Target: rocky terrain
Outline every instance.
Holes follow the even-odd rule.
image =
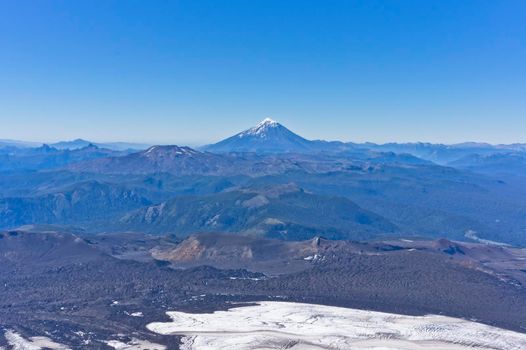
[[[44,337],[70,348],[112,349],[108,342],[130,343],[140,341],[176,348],[180,345],[180,337],[154,334],[145,327],[148,323],[168,321],[165,311],[202,312],[230,308],[233,302],[269,300],[306,302],[411,315],[440,314],[468,319],[511,330],[523,331],[526,293],[522,280],[513,276],[524,269],[523,250],[473,244],[468,247],[459,243],[442,241],[436,242],[355,242],[318,239],[301,242],[289,242],[278,240],[247,239],[238,236],[209,234],[190,238],[184,241],[131,234],[84,236],[50,231],[6,231],[0,235],[0,284],[3,288],[0,311],[3,329],[17,334],[28,341],[34,337]],[[0,346],[8,346],[8,339],[0,337]],[[488,259],[496,256],[495,265],[487,264]]]

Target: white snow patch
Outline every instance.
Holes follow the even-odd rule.
[[[30,340],[35,344],[40,347],[44,349],[63,350],[70,350],[70,348],[62,344],[57,343],[51,340],[50,338],[41,336],[36,336],[38,337],[31,337]]]
[[[316,254],[312,256],[308,256],[303,259],[304,260],[309,261],[313,261],[324,260],[324,256]]]
[[[126,343],[116,340],[111,340],[104,342],[109,346],[117,350],[165,350],[166,346],[159,344],[154,343],[147,341],[133,338],[130,342]]]
[[[240,350],[263,349],[378,349],[386,350],[401,349],[407,350],[426,349],[442,350],[459,349],[490,349],[513,350],[526,349],[526,334],[501,329],[466,320],[436,315],[420,316],[409,316],[328,306],[285,302],[266,301],[258,303],[260,305],[236,308],[225,311],[217,311],[211,314],[192,314],[181,312],[166,312],[173,322],[161,322],[148,324],[146,328],[157,333],[167,335],[184,335],[182,350]]]
[[[12,350],[40,350],[44,349],[59,350],[71,350],[70,348],[62,344],[57,343],[51,340],[50,338],[37,336],[26,339],[16,332],[12,330],[7,330],[4,334],[5,337]]]
[[[133,312],[131,313],[127,311],[124,311],[124,314],[131,317],[142,317],[144,316],[142,312]]]
[[[464,236],[467,238],[471,239],[480,243],[488,245],[503,246],[507,246],[509,247],[510,245],[505,243],[484,239],[477,236],[477,232],[473,230],[467,230]]]
[[[220,219],[220,214],[217,214],[210,218],[209,218],[205,224],[205,225],[210,226],[216,226],[218,223],[219,217]]]
[[[236,277],[232,276],[228,278],[231,280],[245,280],[260,281],[266,279],[263,277]]]
[[[263,223],[267,225],[283,225],[286,224],[282,221],[278,219],[274,218],[266,218]]]
[[[149,154],[158,148],[158,146],[153,146],[151,147],[147,150],[146,150],[145,154]]]

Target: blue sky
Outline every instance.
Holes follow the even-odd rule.
[[[498,143],[526,142],[526,1],[489,0],[383,1],[290,0],[286,1],[261,0],[111,1],[5,0],[0,3],[0,138],[48,141],[81,137],[97,141],[128,141],[157,143],[200,144],[217,140],[249,127],[268,115],[305,137],[354,141],[425,141],[451,143],[471,140]]]

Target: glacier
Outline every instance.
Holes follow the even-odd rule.
[[[412,316],[312,304],[269,301],[263,301],[253,305],[232,308],[227,311],[217,311],[213,313],[195,314],[176,311],[166,312],[172,322],[156,322],[146,325],[150,331],[165,335],[183,335],[181,350],[232,350],[277,349],[312,350],[360,349],[393,350],[432,349],[436,350],[489,349],[514,350],[526,349],[526,334],[498,328],[467,320],[437,315]]]

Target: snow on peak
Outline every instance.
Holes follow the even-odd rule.
[[[273,126],[278,124],[277,122],[272,119],[268,117],[267,117],[259,123],[256,127],[259,127],[265,125],[271,125]]]
[[[184,146],[180,147],[175,145],[171,146],[152,146],[142,153],[147,157],[166,156],[173,156],[188,155],[186,156],[197,154],[198,152],[188,147]]]
[[[144,152],[144,154],[149,154],[155,151],[158,147],[159,146],[153,146],[151,147]]]
[[[266,131],[272,128],[278,127],[280,124],[272,119],[267,117],[255,126],[239,134],[239,137],[251,136],[255,136],[264,137]]]

